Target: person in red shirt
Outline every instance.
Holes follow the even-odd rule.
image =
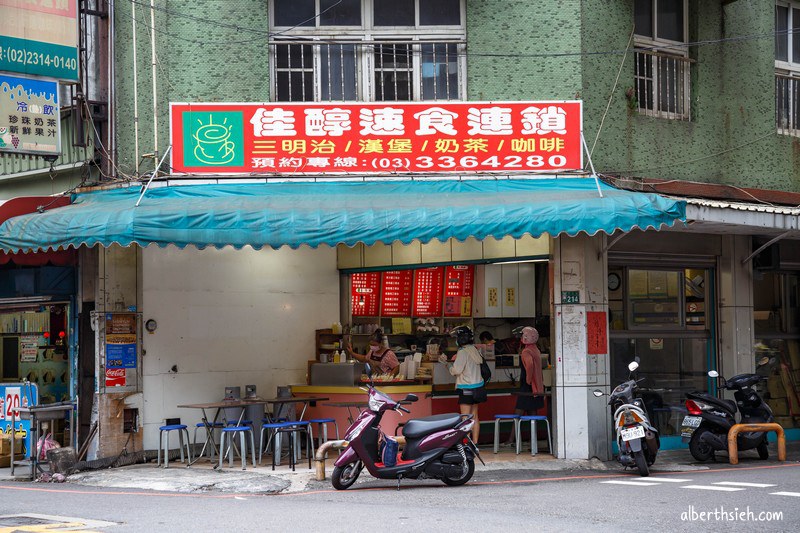
[[[376,329],[370,338],[369,343],[369,351],[365,356],[354,352],[350,343],[345,346],[345,349],[349,355],[359,361],[368,363],[381,373],[395,375],[399,373],[399,362],[395,353],[386,346],[386,338],[380,329]]]
[[[521,369],[519,394],[515,408],[515,415],[533,415],[544,406],[544,392],[541,353],[536,344],[539,338],[539,332],[534,328],[529,326],[523,328],[521,332],[521,342],[520,365]],[[506,444],[510,446],[514,441],[513,431]]]

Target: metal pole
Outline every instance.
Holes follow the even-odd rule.
[[[134,207],[138,207],[144,195],[148,189],[152,181],[166,158],[168,154],[171,149],[171,144],[165,151],[161,159],[158,164],[153,171],[147,183],[142,189],[141,193]]]
[[[593,177],[595,181],[599,196],[602,198],[604,197],[599,182],[599,180],[596,174],[588,147],[584,136],[581,131],[581,141],[587,156],[589,163],[591,171],[591,177]]]
[[[138,69],[137,62],[136,17],[136,3],[131,1],[132,19],[132,37],[133,59],[133,84],[134,106],[134,133],[135,171],[138,178],[139,173],[139,124],[138,101],[138,77],[137,73]]]
[[[155,17],[154,0],[150,1],[151,51],[152,73],[153,109],[154,116],[153,118],[154,140],[154,159],[158,158],[158,111],[157,88],[157,78],[156,73],[157,65],[155,35],[156,30],[155,21]]]

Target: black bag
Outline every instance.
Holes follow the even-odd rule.
[[[480,364],[480,371],[482,379],[486,383],[491,379],[492,373],[490,368],[488,364],[485,359],[481,356],[482,361]]]

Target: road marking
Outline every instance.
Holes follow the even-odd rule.
[[[67,531],[74,533],[92,533],[88,528],[92,530],[117,525],[112,522],[88,519],[31,513],[0,516],[0,533],[29,532],[37,533]]]
[[[772,495],[791,496],[794,497],[800,497],[800,493],[796,492],[774,492],[776,493],[769,493]]]
[[[609,481],[604,481],[600,483],[615,484],[623,485],[640,486],[650,486],[657,485],[660,483],[654,482],[635,481],[615,480]]]
[[[689,485],[688,485],[681,488],[690,489],[704,490],[721,491],[727,491],[729,492],[746,490],[743,488],[716,486]]]
[[[658,477],[651,477],[650,480],[653,481],[661,482],[682,483],[690,482],[693,480],[689,479],[674,478]]]
[[[773,487],[777,485],[773,484],[763,484],[759,483],[739,482],[724,482],[715,482],[711,484],[718,485],[735,486],[760,488]]]

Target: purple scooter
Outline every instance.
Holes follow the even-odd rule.
[[[390,410],[409,413],[402,405],[418,401],[417,395],[408,394],[404,400],[398,402],[374,388],[370,366],[366,364],[366,373],[371,378],[368,388],[369,408],[363,411],[348,429],[345,436],[345,450],[336,461],[332,476],[332,486],[341,491],[353,485],[364,467],[377,479],[398,479],[398,489],[403,478],[419,479],[424,478],[441,479],[446,485],[457,486],[467,483],[473,475],[475,457],[482,461],[477,447],[470,438],[473,422],[471,415],[445,414],[410,420],[402,427],[406,442],[403,452],[397,454],[396,464],[388,467],[380,456],[378,447],[381,434],[380,422],[384,413]]]

